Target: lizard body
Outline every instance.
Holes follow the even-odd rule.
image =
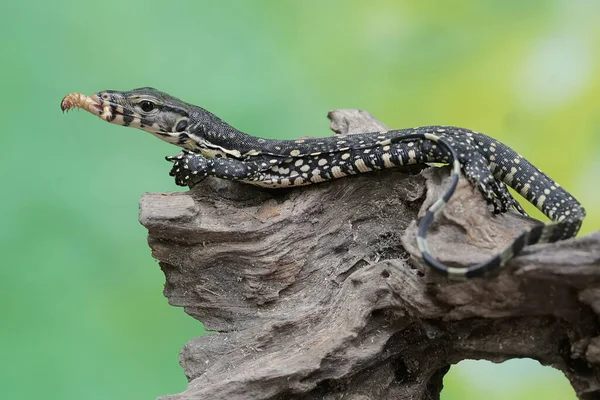
[[[265,139],[246,134],[234,128],[208,111],[151,88],[141,88],[126,92],[106,91],[90,96],[74,93],[67,95],[60,104],[63,111],[78,107],[83,108],[109,122],[142,129],[161,139],[185,149],[176,156],[166,158],[174,164],[170,173],[180,186],[187,186],[194,176],[212,176],[272,188],[301,186],[343,177],[410,164],[431,162],[453,164],[451,185],[442,198],[433,204],[419,223],[417,243],[427,265],[453,279],[464,279],[480,276],[503,265],[526,245],[567,239],[576,235],[586,212],[581,204],[553,180],[505,144],[481,133],[462,128],[447,126],[432,126],[330,137],[292,140]],[[435,217],[453,194],[461,173],[477,188],[497,214],[513,208],[525,215],[524,211],[507,189],[508,184],[553,221],[547,224],[539,224],[521,234],[504,250],[486,262],[464,268],[449,267],[439,262],[431,255],[426,242],[427,232]]]

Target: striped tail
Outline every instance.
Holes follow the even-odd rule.
[[[411,135],[402,139],[424,138],[438,143],[447,149],[451,155],[453,162],[450,186],[443,196],[439,199],[427,210],[425,215],[419,222],[417,237],[417,244],[422,256],[424,263],[435,271],[453,280],[464,280],[483,276],[501,267],[518,253],[526,246],[538,243],[552,242],[574,236],[578,231],[585,213],[580,216],[575,216],[546,224],[541,223],[522,233],[508,246],[502,251],[487,261],[467,267],[450,267],[440,262],[433,257],[428,247],[426,239],[429,229],[436,217],[440,213],[454,193],[461,175],[461,166],[454,149],[444,138],[430,133]]]

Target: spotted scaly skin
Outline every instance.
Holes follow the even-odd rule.
[[[129,91],[105,91],[89,96],[73,92],[64,98],[61,104],[63,112],[79,107],[111,123],[142,129],[165,141],[184,148],[178,155],[166,158],[174,164],[170,173],[179,186],[187,186],[193,177],[212,176],[272,188],[301,186],[353,175],[405,165],[429,162],[453,164],[451,185],[444,195],[432,205],[419,223],[417,243],[426,265],[452,279],[460,280],[481,276],[503,265],[525,246],[575,237],[586,214],[582,205],[554,181],[509,147],[483,134],[466,129],[448,126],[433,126],[331,137],[293,140],[276,140],[259,138],[240,132],[208,111],[151,88],[142,88]],[[428,229],[454,192],[462,173],[473,184],[498,214],[513,208],[525,215],[524,211],[505,186],[512,187],[553,221],[547,224],[541,223],[522,233],[504,250],[486,262],[464,268],[446,266],[435,259],[429,251],[426,240]]]

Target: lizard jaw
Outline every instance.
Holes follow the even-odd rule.
[[[90,96],[76,92],[66,95],[61,102],[61,111],[66,112],[76,108],[82,109],[98,117],[107,122],[118,125],[129,126],[143,130],[169,143],[180,146],[182,145],[179,141],[179,135],[161,128],[159,124],[150,120],[145,121],[140,114],[134,111],[124,112],[126,107],[115,100],[115,93],[102,92],[95,93]]]

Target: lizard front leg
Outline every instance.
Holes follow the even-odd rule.
[[[177,156],[167,156],[166,160],[173,163],[171,170],[168,175],[175,177],[175,183],[180,186],[188,186],[192,183],[196,183],[205,177],[210,176],[214,176],[223,179],[233,180],[254,181],[259,178],[257,174],[261,169],[262,164],[252,161],[243,161],[235,159],[222,157],[216,158],[207,158],[184,148]]]

